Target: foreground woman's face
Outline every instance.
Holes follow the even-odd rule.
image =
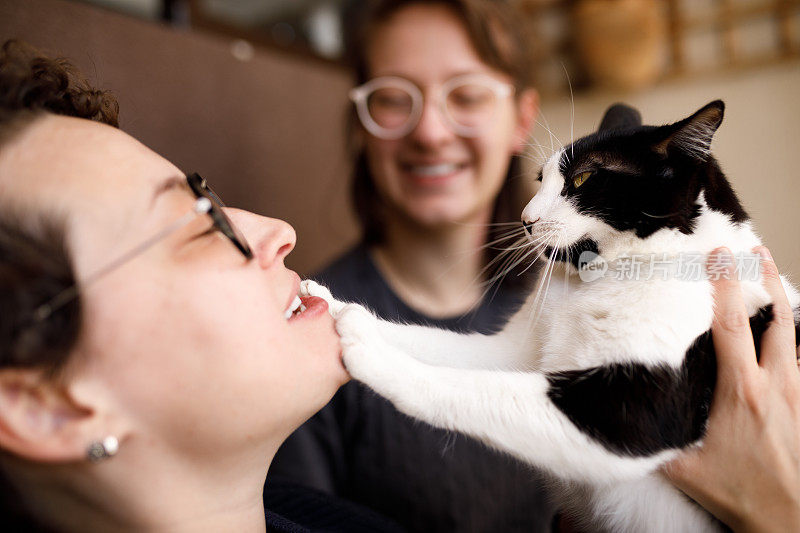
[[[187,458],[245,448],[256,442],[276,444],[325,403],[347,377],[340,362],[338,341],[329,314],[319,307],[287,321],[284,314],[297,292],[298,277],[282,263],[296,241],[292,228],[283,222],[236,210],[225,210],[250,243],[256,258],[249,261],[220,233],[205,233],[212,223],[206,215],[198,215],[195,220],[91,286],[83,293],[84,328],[78,350],[70,365],[72,380],[115,416],[127,418],[132,437],[173,449]],[[112,128],[80,119],[48,116],[32,125],[0,153],[0,194],[3,202],[14,202],[30,210],[66,216],[68,245],[80,280],[184,216],[193,207],[194,197],[179,178],[184,175],[176,167],[129,136]]]

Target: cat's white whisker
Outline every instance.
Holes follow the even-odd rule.
[[[561,247],[561,244],[563,240],[563,234],[559,234],[558,236],[552,252],[548,259],[546,282],[543,293],[541,286],[537,294],[534,307],[536,310],[536,315],[538,315],[543,307],[548,293],[549,291],[550,281],[556,265],[556,256]]]
[[[524,260],[524,256],[527,252],[523,249],[514,251],[501,266],[498,273],[493,276],[482,284],[485,288],[480,298],[485,298],[488,292],[494,287],[495,295],[500,286],[499,281],[522,260]]]
[[[502,254],[494,259],[502,259],[495,275],[491,279],[486,281],[493,283],[498,280],[503,278],[509,271],[516,267],[520,260],[520,257],[524,255],[529,247],[528,243],[521,243],[521,245],[504,256]]]
[[[528,152],[524,153],[521,157],[522,157],[538,166],[542,166],[546,161],[551,156],[544,153],[546,147],[539,145],[529,144],[529,146],[536,149],[537,153],[535,154]]]
[[[574,156],[574,123],[575,117],[574,98],[573,89],[571,84],[571,80],[567,69],[565,64],[562,60],[561,64],[567,79],[570,95],[571,112],[570,117],[570,131],[571,155]]]
[[[555,154],[556,150],[554,146],[552,146],[552,140],[554,137],[559,146],[559,149],[563,149],[564,145],[563,144],[558,137],[552,130],[549,125],[549,122],[542,111],[540,109],[539,116],[544,120],[544,124],[537,119],[536,123],[545,128],[551,138],[551,152]]]
[[[566,248],[566,262],[564,266],[564,281],[565,287],[569,282],[569,266],[571,263],[571,255],[572,245],[568,245]]]
[[[653,215],[644,211],[640,211],[642,214],[651,218],[658,219],[662,219],[671,217],[680,214],[680,211],[678,211],[671,213],[663,215]]]
[[[524,235],[524,230],[515,229],[510,231],[499,234],[496,238],[477,248],[474,250],[480,250],[486,248],[495,246],[501,243]]]
[[[512,222],[504,222],[482,223],[456,222],[453,223],[460,226],[473,227],[482,227],[490,228],[503,227],[520,226],[520,221],[514,221]]]
[[[496,274],[483,283],[490,286],[504,277],[525,261],[532,255],[538,251],[539,255],[532,261],[530,261],[528,265],[520,274],[520,275],[529,269],[534,264],[545,248],[544,243],[552,238],[554,231],[537,237],[533,242],[524,237],[510,249],[512,252],[509,256],[505,257],[501,254],[492,261],[482,270],[481,275],[491,268],[492,265],[502,258],[504,259],[497,270]]]
[[[478,274],[473,283],[475,283],[485,275],[495,264],[500,263],[496,274],[482,283],[482,285],[490,285],[502,278],[504,274],[501,272],[505,270],[507,264],[515,260],[515,257],[524,253],[525,246],[521,246],[507,254],[500,254],[490,261]]]
[[[532,244],[527,241],[526,237],[516,242],[511,246],[504,248],[498,248],[492,247],[491,249],[498,250],[502,252],[510,252],[519,249],[527,248]]]

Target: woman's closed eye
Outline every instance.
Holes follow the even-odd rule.
[[[192,236],[188,241],[189,242],[195,241],[202,238],[219,232],[218,228],[212,224],[210,227],[203,231]]]
[[[222,236],[218,228],[213,224],[212,224],[204,230],[194,233],[187,237],[185,241],[178,245],[180,249],[187,247],[187,251],[199,247],[204,248],[209,245],[211,245],[219,239],[215,238],[207,241],[207,238],[216,235]]]

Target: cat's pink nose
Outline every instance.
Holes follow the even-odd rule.
[[[532,235],[532,228],[534,224],[538,222],[541,218],[542,217],[536,217],[538,218],[533,221],[529,222],[527,221],[523,221],[523,225],[526,231],[531,235]]]

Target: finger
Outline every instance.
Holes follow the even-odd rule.
[[[698,469],[703,466],[701,459],[702,455],[700,449],[691,448],[682,451],[678,456],[661,467],[661,473],[681,490],[688,486],[688,481],[691,481],[697,474]]]
[[[722,378],[725,373],[755,372],[758,366],[747,312],[743,300],[739,283],[734,274],[733,256],[727,248],[720,248],[713,251],[709,257],[708,268],[714,292],[714,319],[712,325],[712,337],[718,363],[718,372]]]
[[[708,499],[702,489],[703,480],[708,477],[707,464],[700,449],[683,450],[678,457],[661,467],[660,471],[675,487],[710,511],[716,510],[716,504]],[[717,516],[722,515],[717,511]]]
[[[760,364],[765,368],[771,368],[779,372],[785,372],[794,371],[797,365],[794,316],[787,297],[777,268],[767,248],[760,245],[754,249],[761,257],[761,264],[762,284],[770,296],[772,303],[772,311],[773,317],[765,332],[761,343]]]

